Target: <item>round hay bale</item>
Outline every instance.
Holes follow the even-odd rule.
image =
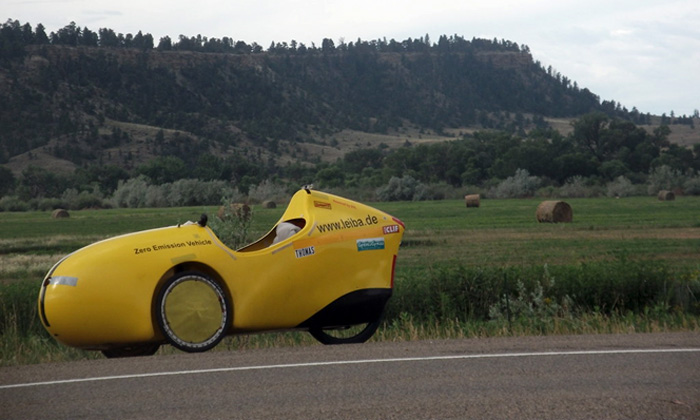
[[[52,212],[51,216],[53,219],[64,218],[69,218],[70,216],[68,211],[64,209],[56,209]]]
[[[480,195],[478,194],[470,194],[472,195],[467,195],[463,198],[465,198],[466,207],[468,208],[473,207],[478,208],[480,205]]]
[[[571,207],[567,202],[552,200],[550,201],[545,201],[539,204],[536,211],[536,217],[538,222],[543,223],[567,223],[572,222],[573,216],[573,212]]]
[[[663,201],[671,201],[675,200],[675,195],[672,191],[664,190],[660,190],[658,194],[658,200]]]
[[[268,201],[263,201],[262,206],[263,208],[268,209],[274,209],[277,207],[275,202],[271,200],[266,200]]]

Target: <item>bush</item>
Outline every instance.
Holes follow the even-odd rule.
[[[116,207],[124,208],[122,207],[130,208],[145,207],[146,197],[148,189],[148,183],[145,176],[142,175],[136,178],[132,178],[125,181],[120,180],[117,187],[112,196],[111,201]]]
[[[6,196],[1,198],[0,199],[0,211],[15,212],[26,211],[30,208],[29,204],[21,200],[16,196]]]
[[[59,198],[43,198],[36,201],[36,209],[42,211],[49,211],[54,210],[60,208],[65,208],[67,207],[63,200]]]
[[[276,184],[268,180],[265,180],[259,184],[250,188],[248,194],[249,202],[260,203],[264,201],[271,200],[281,202],[288,200],[289,196],[289,192],[285,186]]]
[[[61,197],[60,201],[62,205],[58,206],[74,210],[90,208],[100,208],[104,207],[102,194],[97,189],[93,192],[83,191],[79,192],[75,189],[70,188],[65,190]]]
[[[515,175],[507,178],[507,179],[499,183],[496,187],[489,191],[489,196],[496,198],[519,198],[532,197],[541,183],[540,177],[530,176],[528,171],[524,169],[517,169]]]
[[[140,208],[145,207],[169,207],[203,205],[211,205],[219,203],[222,197],[235,195],[237,191],[226,182],[221,180],[203,181],[195,179],[183,179],[170,183],[166,183],[159,185],[151,185],[143,175],[126,181],[120,181],[110,201],[116,207]]]
[[[221,200],[222,206],[222,210],[220,214],[209,219],[209,225],[219,239],[230,248],[237,249],[251,242],[250,233],[253,217],[253,209],[246,206],[249,210],[241,211],[241,206],[228,197]]]
[[[387,185],[376,190],[378,200],[383,201],[419,201],[429,199],[429,192],[426,186],[414,178],[409,175],[407,175],[400,178],[398,177],[391,177]]]
[[[647,192],[651,195],[657,195],[660,190],[669,190],[671,191],[678,188],[682,188],[685,181],[685,176],[679,171],[674,169],[669,166],[663,165],[653,170],[649,175]]]
[[[635,195],[636,189],[630,180],[623,176],[619,176],[613,181],[606,185],[607,190],[606,195],[609,197],[626,197],[630,196]]]
[[[184,206],[209,205],[219,203],[223,196],[233,196],[233,190],[227,182],[219,180],[207,181],[203,181],[196,179],[182,179],[169,184],[162,184],[163,189],[167,189],[167,192],[163,192],[165,196],[167,205],[173,207]]]
[[[576,175],[566,180],[565,184],[559,188],[559,196],[566,198],[582,198],[591,197],[595,195],[595,193],[591,187],[586,184],[586,180],[581,176]]]
[[[700,175],[696,175],[696,176],[688,178],[685,182],[683,186],[684,190],[684,194],[689,195],[700,195]]]

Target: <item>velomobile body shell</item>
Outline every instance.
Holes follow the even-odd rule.
[[[223,292],[232,312],[230,324],[226,326],[226,334],[284,329],[301,329],[367,322],[379,317],[392,291],[394,265],[404,228],[400,221],[374,208],[330,194],[304,189],[294,195],[280,222],[292,221],[301,228],[292,236],[276,243],[274,228],[260,240],[237,251],[227,248],[209,227],[191,223],[128,234],[94,243],[66,256],[49,271],[42,285],[38,303],[41,320],[47,330],[61,343],[80,348],[105,350],[140,343],[159,343],[164,341],[163,332],[156,321],[158,295],[166,282],[179,272],[194,271],[213,279]]]

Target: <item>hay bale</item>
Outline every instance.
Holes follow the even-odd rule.
[[[274,209],[277,207],[275,202],[271,200],[266,200],[268,201],[263,201],[262,206],[263,208],[268,209]]]
[[[550,201],[545,201],[539,204],[536,211],[536,217],[538,222],[543,223],[567,223],[572,222],[573,216],[572,208],[567,202],[552,200]]]
[[[468,208],[473,207],[478,208],[480,205],[480,195],[478,194],[470,194],[472,195],[467,195],[464,197],[467,209]]]
[[[675,200],[675,195],[672,191],[664,190],[660,190],[658,194],[658,200],[663,201],[671,201]]]
[[[53,219],[64,218],[69,218],[70,216],[68,211],[64,209],[56,209],[52,212],[51,216]]]

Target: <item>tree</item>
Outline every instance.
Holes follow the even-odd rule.
[[[51,197],[57,197],[63,190],[65,186],[65,182],[60,177],[44,168],[31,165],[22,172],[16,191],[18,196],[25,201],[36,198]]]
[[[384,156],[383,151],[376,149],[358,149],[347,153],[343,158],[342,166],[347,173],[360,173],[365,168],[370,168],[377,169],[382,167]]]
[[[77,46],[82,33],[81,28],[77,26],[75,22],[71,21],[68,25],[58,30],[53,36],[52,43],[57,44],[64,45]]]
[[[11,170],[3,166],[0,166],[0,197],[5,195],[12,191],[15,187],[16,180]]]
[[[103,47],[118,47],[120,46],[118,37],[115,32],[111,29],[102,28],[98,30],[99,36],[99,45]]]
[[[603,132],[608,123],[609,119],[605,114],[598,112],[585,115],[572,123],[574,130],[572,134],[573,141],[582,149],[593,155],[599,162],[603,162],[606,149],[606,145],[604,142]]]
[[[79,44],[92,47],[97,47],[99,43],[98,33],[93,32],[86,27],[82,30],[82,35],[79,40]]]
[[[157,50],[160,51],[168,51],[172,50],[172,41],[170,37],[169,36],[165,36],[165,37],[160,38],[159,45],[158,43]]]
[[[36,27],[34,42],[37,44],[47,44],[49,43],[49,39],[45,31],[45,27],[41,24],[38,24]]]
[[[172,156],[165,156],[156,158],[138,168],[137,172],[146,176],[155,184],[161,184],[175,181],[182,178],[186,178],[190,175],[186,170],[186,164],[182,159]]]
[[[345,172],[336,166],[331,166],[326,168],[319,170],[316,175],[316,179],[322,188],[330,188],[339,186],[343,184],[345,177]]]
[[[333,40],[328,38],[324,38],[322,42],[322,52],[325,53],[330,53],[335,51],[335,46]]]
[[[82,189],[87,190],[95,185],[99,187],[103,193],[112,193],[118,187],[119,181],[123,181],[129,179],[129,174],[124,169],[114,165],[92,165],[86,168],[80,168],[76,169],[74,176],[76,180],[80,185]]]
[[[133,38],[132,43],[132,47],[145,51],[153,49],[154,43],[152,35],[150,34],[143,35],[140,30]]]

